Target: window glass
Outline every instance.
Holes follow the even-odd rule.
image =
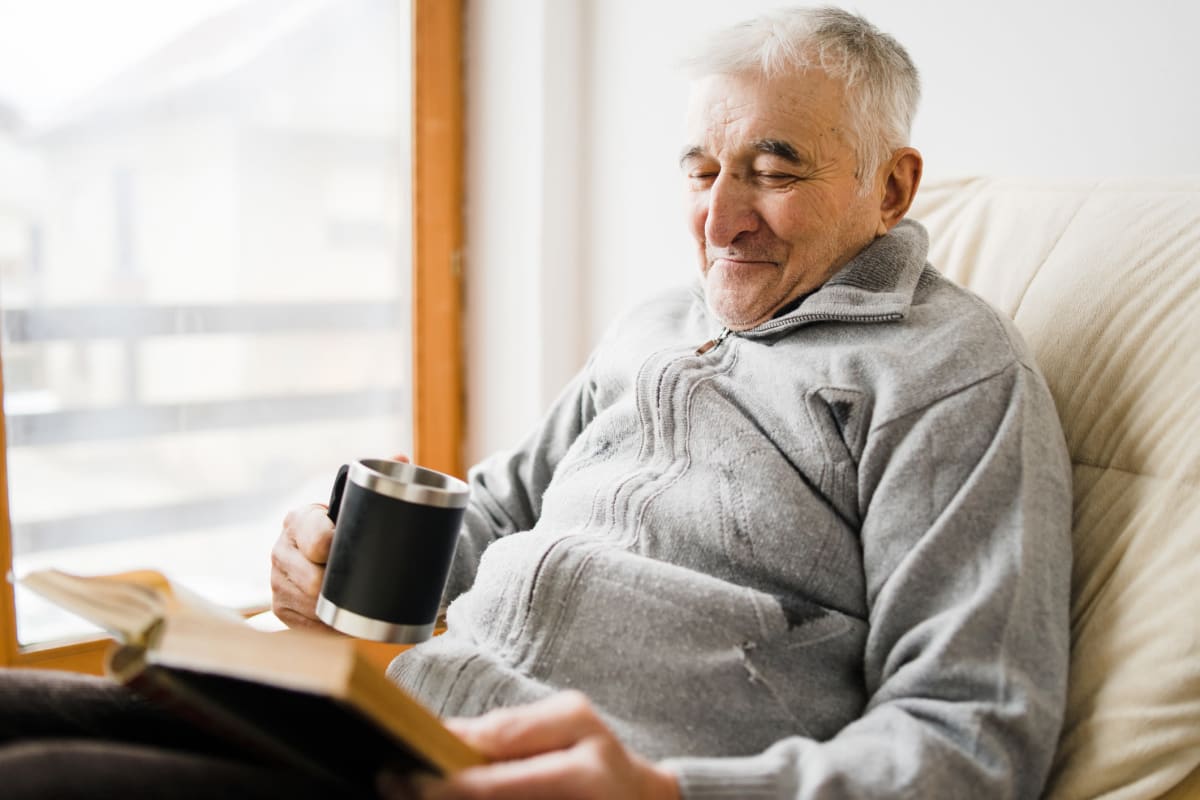
[[[325,498],[340,462],[408,450],[411,445],[409,204],[410,10],[398,0],[99,2],[23,3],[6,13],[0,42],[0,310],[15,574],[46,565],[89,574],[153,566],[223,604],[250,607],[268,602],[269,551],[286,509]],[[18,637],[24,645],[80,634],[86,626],[17,588]]]

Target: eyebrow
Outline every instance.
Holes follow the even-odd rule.
[[[685,146],[681,152],[679,159],[679,165],[682,167],[691,159],[701,158],[705,155],[702,147],[694,145],[692,146]]]
[[[777,157],[796,164],[803,163],[805,160],[793,145],[783,140],[767,138],[755,141],[753,145],[754,149],[761,153]]]
[[[794,164],[803,164],[807,161],[794,146],[784,140],[768,138],[754,141],[751,146],[756,152],[777,157]],[[680,166],[684,166],[689,160],[702,158],[706,155],[703,147],[696,145],[684,147],[680,154],[679,161]]]

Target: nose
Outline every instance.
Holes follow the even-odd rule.
[[[741,235],[756,231],[761,221],[754,207],[752,192],[745,182],[732,173],[721,172],[709,189],[704,229],[705,239],[708,245],[718,247],[727,247],[735,243]]]

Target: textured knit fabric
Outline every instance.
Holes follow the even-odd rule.
[[[947,276],[981,294],[1016,323],[1044,372],[1061,418],[1073,467],[1073,559],[1069,690],[1063,729],[1048,784],[1049,800],[1196,800],[1200,794],[1200,336],[1200,176],[1102,179],[981,178],[923,181],[912,211],[930,230],[933,262],[948,267]]]
[[[1043,785],[1062,720],[1067,659],[1070,485],[1062,433],[1045,384],[1014,329],[998,313],[927,266],[925,230],[908,221],[872,244],[795,310],[697,353],[720,329],[696,291],[658,297],[619,320],[541,425],[521,447],[483,463],[471,473],[473,495],[448,589],[448,632],[400,656],[390,674],[441,714],[470,715],[571,687],[587,692],[625,743],[653,759],[669,759],[687,798],[1035,797]]]

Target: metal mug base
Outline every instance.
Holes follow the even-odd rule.
[[[371,618],[340,608],[323,596],[319,596],[316,605],[316,614],[319,619],[340,632],[359,638],[399,644],[415,644],[425,641],[431,637],[434,631],[436,621],[425,625],[412,625],[392,623]]]

